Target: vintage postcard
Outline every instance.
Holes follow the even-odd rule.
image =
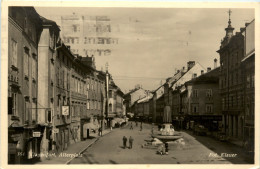
[[[259,168],[259,108],[257,104],[259,80],[257,74],[259,60],[255,56],[259,51],[259,3],[223,3],[123,2],[114,3],[104,2],[25,2],[2,2],[1,85],[1,168],[11,168],[82,167],[101,168],[105,167],[142,168],[191,168],[195,167],[202,168]]]

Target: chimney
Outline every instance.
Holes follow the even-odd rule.
[[[187,69],[189,70],[195,65],[195,61],[191,61],[187,62]]]
[[[201,70],[201,75],[204,74],[204,70]]]
[[[211,67],[208,67],[207,70],[207,72],[211,71]]]
[[[193,75],[193,78],[196,78],[197,76],[197,74],[195,72]]]
[[[214,62],[214,69],[217,68],[217,59],[215,57]]]

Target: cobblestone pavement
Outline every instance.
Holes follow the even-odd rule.
[[[129,126],[124,128],[115,130],[108,135],[101,138],[85,151],[83,152],[82,156],[74,159],[69,164],[248,164],[247,154],[239,147],[229,143],[225,142],[221,142],[212,138],[205,136],[195,136],[190,132],[181,131],[186,145],[182,147],[172,145],[174,144],[169,144],[169,155],[159,155],[156,153],[156,149],[150,149],[142,148],[141,146],[147,139],[151,139],[150,136],[152,126],[149,124],[143,124],[143,129],[141,132],[139,127],[134,126],[133,130],[129,130]],[[125,135],[128,139],[131,135],[134,138],[133,149],[124,149],[122,139]],[[227,154],[220,154],[225,153]],[[226,157],[231,156],[233,157]]]

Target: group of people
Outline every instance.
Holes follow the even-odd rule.
[[[133,123],[131,121],[130,126],[130,130],[133,130]],[[140,127],[140,131],[142,131],[142,123],[141,121]],[[135,124],[136,122],[136,128],[138,126],[138,122],[136,120]]]
[[[132,149],[133,145],[133,142],[134,140],[130,135],[129,140],[129,149]],[[123,145],[124,149],[128,146],[126,145],[127,143],[127,138],[125,135],[123,138]]]

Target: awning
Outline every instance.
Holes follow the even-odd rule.
[[[85,123],[83,126],[84,131],[86,129],[91,129],[96,130],[100,127],[99,126],[98,124],[89,123]]]

